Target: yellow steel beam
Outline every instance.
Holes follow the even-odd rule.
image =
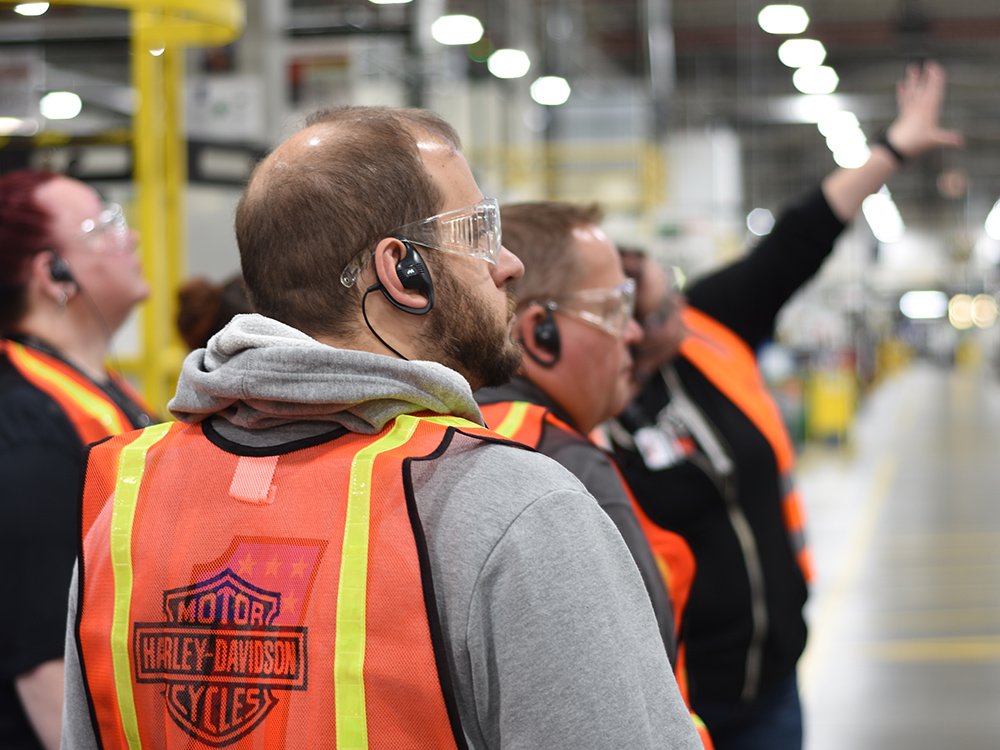
[[[159,372],[168,384],[172,384],[179,373],[180,362],[186,350],[179,343],[174,324],[178,308],[176,292],[186,275],[186,200],[187,167],[186,144],[182,125],[184,121],[183,102],[183,49],[172,48],[168,46],[161,57],[162,62],[165,98],[164,105],[164,168],[166,215],[172,219],[165,226],[168,264],[165,287],[171,292],[165,302],[165,320],[169,322],[170,340],[163,341],[165,347],[157,352],[160,362]]]
[[[162,412],[171,394],[180,350],[175,332],[176,290],[185,272],[185,212],[186,154],[181,103],[183,87],[183,56],[185,47],[223,45],[239,37],[245,26],[244,0],[50,0],[54,4],[115,8],[130,11],[132,77],[135,99],[132,134],[139,222],[144,270],[151,283],[151,297],[142,312],[141,373],[142,388],[147,399]],[[164,48],[160,56],[150,55],[150,49]]]

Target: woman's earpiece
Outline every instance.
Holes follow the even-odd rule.
[[[77,283],[68,265],[64,259],[57,255],[53,254],[53,258],[50,264],[49,269],[50,277],[53,281],[76,284]]]

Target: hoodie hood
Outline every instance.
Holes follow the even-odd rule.
[[[429,412],[459,416],[483,424],[468,382],[458,373],[436,362],[402,360],[366,352],[334,348],[278,321],[256,314],[241,314],[209,340],[206,348],[192,351],[184,361],[175,395],[167,407],[178,421],[193,423],[215,416],[241,429],[262,430],[304,421],[338,424],[354,432],[370,434],[380,431],[387,422],[404,413]]]

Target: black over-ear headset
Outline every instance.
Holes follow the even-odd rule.
[[[434,293],[433,284],[429,270],[419,253],[415,249],[411,242],[398,237],[406,249],[405,255],[396,263],[395,270],[401,284],[406,289],[418,292],[427,297],[427,301],[425,305],[419,307],[404,304],[394,299],[379,278],[367,291],[369,292],[379,289],[387,300],[398,309],[404,312],[416,315],[423,315],[430,311],[434,304]]]
[[[534,343],[538,348],[551,354],[551,359],[544,360],[535,355],[525,346],[524,352],[535,362],[543,367],[550,368],[557,364],[560,358],[561,344],[557,323],[551,307],[544,306],[544,316],[535,324],[533,332]]]
[[[58,255],[54,254],[49,269],[50,277],[53,281],[71,283],[77,283],[66,261]]]

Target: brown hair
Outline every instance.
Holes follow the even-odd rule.
[[[572,231],[581,226],[600,223],[603,213],[597,204],[581,205],[562,202],[540,201],[502,206],[501,212],[503,245],[520,258],[525,268],[524,277],[511,284],[511,290],[519,304],[557,298],[573,287],[579,274],[579,262],[570,253]]]
[[[255,170],[237,208],[235,225],[246,288],[256,310],[313,335],[337,336],[352,333],[354,316],[348,313],[363,291],[358,284],[348,290],[340,282],[341,271],[355,256],[373,247],[396,227],[438,213],[444,197],[425,170],[417,145],[418,136],[430,136],[458,150],[460,141],[452,127],[429,111],[380,107],[343,107],[316,112],[307,119],[305,129],[274,151]],[[307,148],[288,147],[290,141],[300,143],[308,132],[314,132],[318,140]]]
[[[181,337],[190,349],[202,348],[206,345],[209,338],[224,327],[236,314],[253,312],[253,308],[247,298],[242,278],[238,275],[222,283],[216,284],[203,277],[193,278],[184,283],[178,291],[178,310],[176,324]]]

